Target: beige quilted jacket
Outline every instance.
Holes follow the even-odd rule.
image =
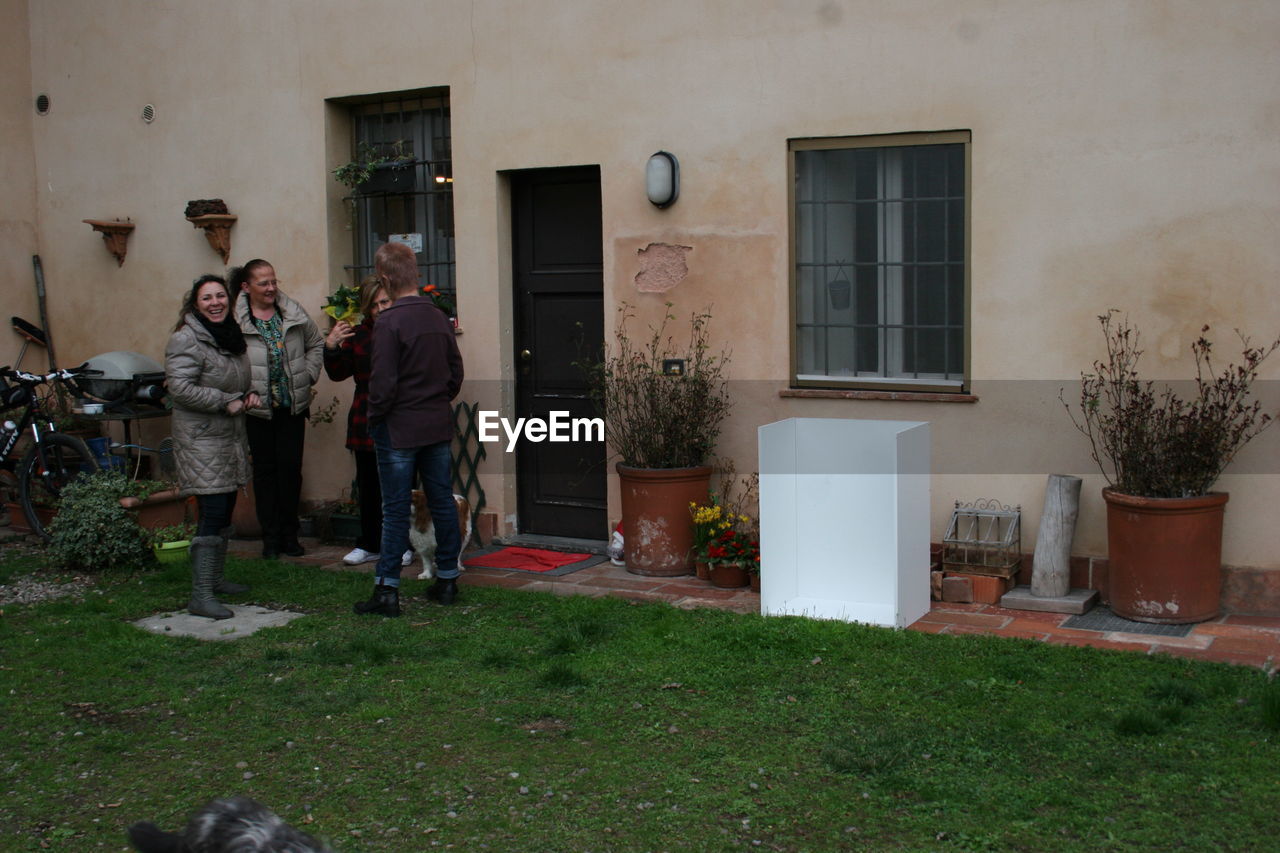
[[[241,397],[250,390],[250,366],[247,354],[236,356],[218,348],[211,335],[194,316],[188,315],[183,327],[173,333],[166,348],[165,361],[166,384],[172,407],[171,429],[180,488],[183,494],[218,494],[232,491],[249,482],[250,474],[244,415],[231,416],[226,413],[226,403]]]
[[[292,414],[297,415],[307,410],[315,393],[314,386],[319,377],[323,364],[324,337],[301,305],[277,290],[276,305],[283,319],[286,370],[292,401]],[[257,392],[262,402],[261,407],[250,410],[249,416],[270,418],[271,414],[266,345],[251,318],[247,294],[242,294],[236,298],[234,313],[246,340],[252,371],[253,390]]]

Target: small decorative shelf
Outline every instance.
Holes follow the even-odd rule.
[[[227,214],[205,214],[205,215],[185,217],[194,227],[204,229],[207,240],[211,248],[220,255],[224,264],[228,262],[230,251],[230,240],[229,233],[231,228],[237,220],[238,216]]]
[[[92,226],[94,231],[102,233],[104,243],[107,249],[117,260],[119,266],[123,265],[127,251],[127,240],[136,225],[130,221],[121,222],[117,220],[111,221],[86,219],[81,221]]]

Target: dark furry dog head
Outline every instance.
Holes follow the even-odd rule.
[[[334,853],[330,848],[291,826],[256,801],[245,797],[234,797],[211,802],[191,817],[183,833],[164,832],[151,822],[139,822],[128,828],[129,840],[140,853]]]

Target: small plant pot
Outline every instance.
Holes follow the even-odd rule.
[[[760,576],[759,572],[749,572],[750,587],[751,591],[758,593],[760,592]]]
[[[188,539],[178,541],[155,544],[153,548],[157,561],[163,564],[170,564],[184,561],[188,556],[190,543]]]
[[[700,560],[695,562],[695,573],[697,578],[704,581],[709,580],[710,568],[709,563]]]
[[[710,574],[709,578],[713,586],[721,588],[740,588],[748,586],[750,581],[747,570],[738,563],[715,563],[710,565]]]

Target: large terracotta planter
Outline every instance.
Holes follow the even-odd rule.
[[[712,470],[709,466],[675,469],[643,469],[626,467],[619,463],[616,467],[620,478],[622,517],[625,545],[625,566],[629,572],[640,575],[669,577],[690,574],[693,563],[693,528],[689,511],[690,502],[705,504],[709,498],[709,483]]]
[[[1176,624],[1205,621],[1219,614],[1222,588],[1221,551],[1224,509],[1229,497],[1225,492],[1190,498],[1149,498],[1132,496],[1104,489],[1103,496],[1107,506],[1109,561],[1110,607],[1118,616],[1135,621]]]

